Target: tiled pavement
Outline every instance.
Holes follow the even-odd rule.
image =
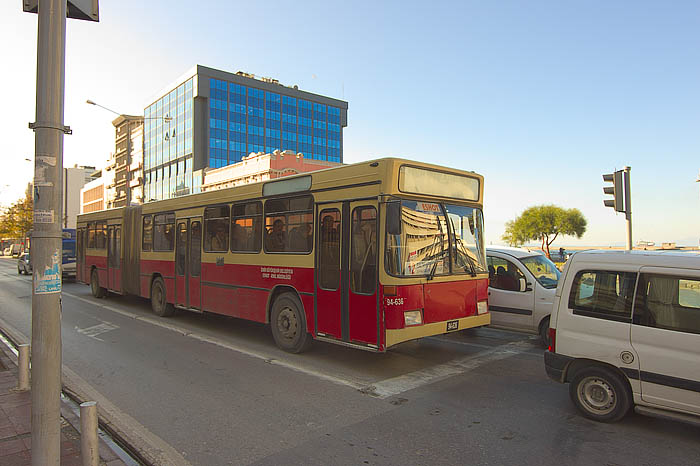
[[[18,372],[16,364],[7,356],[5,346],[0,341],[0,466],[31,466],[31,392],[17,392]],[[65,466],[82,466],[81,454],[80,433],[70,424],[79,425],[79,418],[62,402],[60,465]],[[123,466],[124,464],[115,453],[101,443],[100,448],[100,464],[110,466]],[[71,419],[70,423],[65,419]]]

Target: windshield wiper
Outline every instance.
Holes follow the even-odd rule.
[[[466,256],[467,265],[462,267],[466,272],[470,272],[473,277],[477,275],[476,271],[476,267],[474,265],[474,261],[468,253],[467,254],[468,249],[464,245],[462,239],[456,237],[455,240],[457,244],[455,245],[458,251],[461,244],[461,249],[465,258]]]
[[[445,250],[444,243],[442,227],[439,220],[438,222],[439,235],[436,235],[434,239],[430,249],[431,253],[432,253],[434,249],[437,242],[441,243],[440,244],[440,260],[442,260],[442,256]],[[432,280],[436,272],[437,267],[438,263],[438,259],[435,259],[430,272],[427,276],[425,280]]]

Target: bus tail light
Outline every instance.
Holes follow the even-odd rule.
[[[397,294],[397,286],[395,285],[387,285],[383,287],[383,292],[384,296],[396,296]]]
[[[420,310],[414,310],[410,311],[404,311],[404,323],[406,327],[418,325],[422,325],[422,314]]]
[[[549,328],[548,332],[550,341],[548,347],[548,352],[555,353],[556,332],[556,328]]]
[[[477,306],[477,314],[482,315],[480,314],[484,314],[488,312],[488,306],[487,301],[478,301]]]

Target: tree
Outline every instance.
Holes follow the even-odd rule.
[[[0,234],[2,237],[19,238],[23,239],[28,232],[33,228],[33,207],[32,188],[30,183],[25,193],[25,197],[17,201],[8,208],[0,218]]]
[[[528,208],[518,217],[514,220],[506,223],[506,229],[502,239],[512,246],[520,246],[527,241],[536,240],[541,241],[541,249],[550,257],[549,247],[559,235],[567,235],[579,238],[586,232],[587,221],[578,209],[566,209],[553,205],[542,205]]]

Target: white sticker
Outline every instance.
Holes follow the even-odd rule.
[[[34,223],[49,224],[54,223],[54,211],[52,210],[46,211],[34,210]]]
[[[45,156],[38,156],[37,155],[36,160],[39,164],[43,164],[53,166],[57,165],[56,164],[56,157],[51,156],[47,156],[43,155]]]
[[[37,187],[52,187],[54,184],[52,182],[42,181],[36,181],[35,179],[34,184],[34,186]]]
[[[39,270],[35,270],[34,277],[34,290],[35,294],[41,294],[60,293],[62,286],[62,275],[59,261],[60,253],[59,251],[55,251],[51,259],[51,265],[46,267],[43,273]]]

